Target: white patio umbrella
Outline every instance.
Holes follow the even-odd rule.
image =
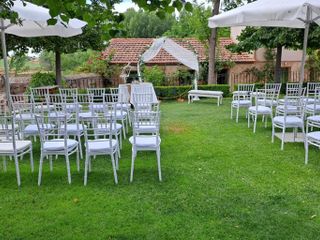
[[[320,0],[258,0],[258,1],[245,5],[210,18],[209,19],[209,27],[213,28],[220,27],[243,26],[259,26],[278,27],[301,28],[305,28],[304,37],[303,53],[300,73],[300,82],[302,83],[304,79],[304,69],[306,57],[307,43],[310,24],[315,21],[320,26]]]
[[[5,86],[7,98],[8,102],[9,101],[10,94],[9,73],[7,56],[5,34],[11,34],[16,35],[22,37],[32,37],[49,36],[70,37],[78,35],[82,33],[82,29],[87,23],[83,21],[76,19],[70,19],[68,23],[64,23],[60,18],[57,18],[57,23],[54,25],[48,25],[47,22],[51,17],[48,9],[44,8],[28,2],[24,1],[24,5],[21,0],[15,0],[13,7],[10,9],[18,14],[22,24],[13,24],[8,20],[4,19],[0,19],[1,39],[5,73]]]

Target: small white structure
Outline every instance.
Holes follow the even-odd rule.
[[[142,54],[138,62],[137,67],[139,79],[140,82],[142,82],[141,74],[140,70],[140,66],[143,62],[147,62],[151,60],[156,57],[160,50],[163,49],[175,58],[184,65],[195,71],[194,88],[196,90],[198,90],[198,82],[197,84],[199,73],[199,63],[197,54],[185,48],[184,48],[169,38],[163,37],[162,38],[156,39],[148,50]]]
[[[218,99],[217,100],[217,104],[219,107],[221,103],[222,105],[223,93],[222,91],[218,91],[200,90],[190,90],[188,93],[188,104],[189,104],[195,100],[199,99],[199,97],[214,98]]]

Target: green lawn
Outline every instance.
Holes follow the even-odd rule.
[[[49,163],[45,163],[41,188],[37,186],[37,171],[31,175],[29,161],[21,163],[22,187],[17,189],[14,166],[10,161],[7,173],[0,172],[0,239],[242,239],[320,239],[320,163],[319,151],[313,148],[310,152],[310,164],[305,167],[303,143],[285,144],[285,150],[280,152],[280,141],[276,140],[275,144],[271,144],[271,127],[264,129],[260,120],[256,135],[246,125],[246,120],[242,117],[238,125],[229,119],[230,103],[227,99],[222,106],[218,107],[210,101],[203,101],[192,104],[171,102],[162,104],[162,125],[161,129],[162,145],[162,170],[164,182],[160,183],[157,177],[156,158],[154,153],[138,153],[133,184],[129,183],[131,152],[130,144],[125,140],[119,172],[119,186],[114,185],[110,161],[99,157],[93,163],[93,171],[89,176],[87,188],[83,186],[83,169],[79,174],[76,170],[75,157],[72,162],[72,184],[68,186],[64,160],[61,158],[54,163],[54,171],[50,174]],[[34,149],[36,168],[38,167],[39,150]]]

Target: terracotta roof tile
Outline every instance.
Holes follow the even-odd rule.
[[[154,39],[150,38],[115,38],[110,41],[109,45],[103,53],[104,57],[112,56],[111,63],[118,64],[137,63],[139,56],[145,52],[151,45]],[[236,62],[253,62],[254,60],[253,55],[245,53],[241,54],[236,54],[232,53],[224,47],[234,42],[228,38],[219,38],[219,47],[217,53],[219,58],[225,60],[232,60]],[[182,46],[192,51],[195,51],[198,55],[200,62],[207,61],[207,49],[203,43],[198,40],[194,38],[185,38],[183,39],[172,39],[177,43]],[[160,64],[180,64],[177,60],[163,49],[161,49],[157,56],[147,63]]]

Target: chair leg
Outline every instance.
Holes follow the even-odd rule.
[[[248,123],[248,128],[250,128],[250,119],[251,121],[250,117],[251,119],[250,114],[249,112]]]
[[[115,152],[115,157],[116,169],[118,172],[119,168],[119,160],[118,151]]]
[[[7,157],[3,156],[3,168],[4,172],[7,172],[7,167],[6,158]]]
[[[135,150],[132,150],[132,160],[131,167],[130,182],[134,181],[133,180],[134,168],[134,163],[136,155],[136,154]]]
[[[158,171],[159,181],[162,181],[161,169],[161,165],[160,160],[161,154],[160,149],[157,149],[156,153],[157,155],[157,159]]]
[[[81,141],[81,137],[80,133],[77,137],[78,141],[78,151],[80,151],[80,158],[83,159],[82,146]]]
[[[256,113],[254,116],[254,127],[253,131],[255,134],[256,130],[257,120],[258,117]],[[249,118],[250,118],[250,117],[249,116]]]
[[[80,172],[80,157],[81,151],[78,149],[80,148],[77,148],[76,155],[76,161],[77,167],[77,171]],[[80,155],[79,152],[79,150],[80,151]],[[81,145],[80,143],[79,145]]]
[[[43,154],[41,153],[39,165],[38,181],[38,186],[42,185],[41,184],[42,173],[43,161]]]
[[[281,150],[285,149],[284,148],[284,144],[285,134],[285,127],[283,127],[282,131],[281,144]]]
[[[118,181],[117,174],[115,160],[113,152],[111,155],[112,165],[113,170],[114,174],[114,178],[115,184],[118,184]]]
[[[20,174],[19,163],[18,158],[15,154],[14,158],[16,171],[17,183],[19,187],[21,184]]]
[[[238,123],[239,116],[239,112],[240,108],[238,106],[236,114],[236,123]]]
[[[308,151],[309,145],[307,139],[305,141],[305,164],[308,164]]]
[[[124,128],[126,128],[124,124],[124,120],[122,118],[121,122],[122,120],[122,124],[123,136],[125,140],[126,138],[126,129]]]
[[[34,163],[33,156],[32,145],[30,148],[30,153],[29,151],[30,157],[30,162],[31,168],[31,172],[34,172]]]
[[[264,114],[263,116],[265,119],[265,128],[267,128],[268,118],[267,114],[266,117]]]
[[[53,159],[51,154],[49,157],[50,171],[51,173],[53,170]]]
[[[69,156],[67,152],[65,157],[67,170],[68,179],[68,183],[71,184],[71,176],[70,167]]]
[[[89,157],[86,153],[85,165],[84,176],[84,186],[88,185],[87,184],[87,180],[88,170],[89,161]]]

